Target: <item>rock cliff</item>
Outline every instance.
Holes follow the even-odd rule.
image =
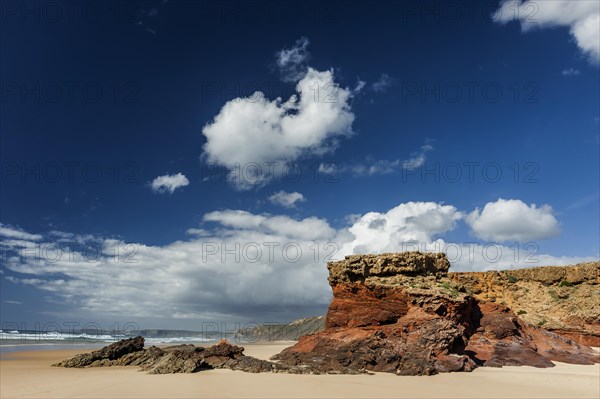
[[[416,252],[378,255],[351,255],[341,261],[328,263],[329,280],[334,296],[326,317],[326,329],[318,333],[302,337],[299,342],[272,358],[287,366],[300,366],[325,373],[359,373],[367,371],[391,372],[402,375],[427,375],[441,372],[470,371],[479,366],[527,365],[538,367],[552,367],[554,361],[583,364],[592,364],[600,361],[599,355],[591,349],[520,319],[506,305],[476,298],[468,288],[448,276],[449,263],[444,254],[427,254]]]
[[[478,300],[508,305],[523,321],[539,326],[585,345],[600,346],[600,262],[591,262],[571,266],[557,267],[541,267],[504,271],[449,273],[448,277],[455,283],[465,287]]]
[[[315,333],[324,329],[325,325],[325,316],[315,316],[296,320],[289,323],[281,324],[263,324],[248,328],[244,328],[237,331],[234,338],[250,342],[262,342],[285,341],[297,341],[302,336]]]

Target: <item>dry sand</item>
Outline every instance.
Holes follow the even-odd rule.
[[[148,375],[132,367],[70,369],[49,367],[51,364],[81,352],[81,350],[19,352],[7,354],[0,362],[0,399],[25,397],[46,398],[169,398],[173,397],[192,398],[382,398],[393,397],[440,398],[600,398],[600,365],[586,366],[559,364],[554,368],[542,369],[526,367],[480,368],[471,373],[458,373],[444,374],[428,377],[410,377],[379,373],[375,375],[318,375],[254,374],[228,370],[211,370],[193,374],[161,375]],[[265,359],[287,347],[288,344],[260,344],[246,345],[246,354]]]

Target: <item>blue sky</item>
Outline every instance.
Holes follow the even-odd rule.
[[[557,2],[380,2],[216,3],[169,2],[95,3],[89,9],[72,3],[30,2],[28,10],[16,3],[3,3],[0,67],[2,85],[0,217],[2,238],[2,323],[93,322],[108,325],[132,320],[144,327],[200,328],[203,321],[284,321],[325,312],[330,299],[325,261],[348,254],[436,247],[462,253],[452,261],[454,270],[480,270],[572,263],[599,258],[599,139],[600,97],[598,25],[600,12],[597,1]]]

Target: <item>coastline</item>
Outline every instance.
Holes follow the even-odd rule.
[[[37,397],[42,398],[62,397],[127,398],[145,397],[154,398],[174,397],[247,398],[311,398],[334,397],[374,398],[401,397],[442,398],[594,398],[600,397],[600,364],[586,366],[557,363],[556,367],[543,369],[527,367],[479,368],[469,373],[444,373],[433,376],[398,376],[386,373],[376,373],[372,375],[299,375],[266,373],[256,374],[227,370],[209,370],[193,374],[149,375],[138,371],[137,367],[117,367],[74,369],[56,368],[49,365],[84,351],[80,347],[67,350],[44,350],[11,352],[9,358],[0,358],[0,397],[13,398]],[[246,354],[262,359],[267,359],[293,343],[288,342],[244,344]]]

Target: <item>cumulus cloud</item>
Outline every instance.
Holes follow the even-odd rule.
[[[15,240],[5,236],[0,241],[4,256],[3,269],[8,271],[2,277],[11,283],[31,286],[43,291],[52,300],[80,311],[84,317],[104,315],[111,318],[120,315],[166,320],[163,325],[169,326],[169,320],[225,321],[284,321],[303,315],[324,313],[331,298],[325,262],[351,254],[414,250],[447,252],[454,270],[482,270],[551,265],[569,264],[594,259],[557,257],[544,254],[535,248],[524,248],[517,263],[514,248],[495,244],[445,242],[440,236],[453,230],[464,214],[455,207],[431,202],[407,202],[383,212],[369,212],[348,218],[348,225],[335,229],[325,219],[314,217],[298,219],[280,215],[258,214],[240,210],[222,210],[204,214],[201,228],[192,230],[190,239],[154,246],[106,238],[71,243],[55,241],[56,236],[43,236],[41,240]],[[543,209],[525,206],[529,211]],[[41,235],[28,233],[31,239]],[[518,205],[515,211],[523,217]],[[486,207],[478,216],[486,215]]]
[[[172,194],[176,189],[187,186],[189,185],[189,181],[186,176],[181,173],[178,173],[173,175],[165,175],[157,177],[150,183],[151,187],[154,192],[163,193],[168,192]]]
[[[296,208],[296,203],[301,202],[305,202],[306,200],[303,194],[296,192],[290,192],[280,191],[275,193],[269,197],[269,201],[274,204],[280,205],[286,208]]]
[[[415,242],[423,243],[432,241],[433,237],[453,229],[456,222],[462,218],[462,214],[455,207],[448,205],[442,205],[430,202],[410,202],[401,204],[385,213],[369,212],[356,219],[348,231],[354,237],[342,247],[342,254],[378,253],[398,251],[402,243]]]
[[[515,20],[520,21],[522,30],[526,32],[530,30],[563,26],[569,28],[571,34],[581,51],[589,57],[590,61],[597,64],[600,60],[600,2],[594,1],[550,0],[539,1],[531,0],[526,1],[518,0],[505,0],[493,16],[495,21],[502,24]]]
[[[500,241],[500,242],[513,240],[520,241],[538,240],[551,238],[557,236],[560,232],[558,221],[554,217],[552,208],[548,205],[538,207],[534,204],[528,205],[522,201],[513,199],[507,200],[501,198],[494,202],[487,203],[482,210],[476,209],[467,216],[466,220],[476,237],[486,240]]]
[[[284,102],[279,98],[271,101],[261,92],[257,92],[250,98],[232,100],[226,103],[215,118],[202,129],[205,137],[204,153],[208,162],[224,165],[229,171],[228,179],[235,187],[242,190],[265,185],[271,179],[278,176],[288,163],[307,155],[322,155],[335,149],[339,139],[353,134],[351,127],[355,117],[350,108],[351,92],[335,83],[333,71],[320,71],[310,68],[296,86],[297,93]],[[248,165],[253,165],[252,174],[248,175]]]
[[[269,99],[261,90],[246,98],[237,98],[227,102],[213,119],[205,125],[202,131],[206,141],[203,147],[203,157],[210,163],[219,165],[228,170],[227,179],[238,190],[247,190],[265,185],[270,181],[285,174],[291,163],[304,156],[318,156],[334,151],[337,147],[340,139],[352,135],[352,124],[355,118],[350,102],[353,95],[362,89],[365,83],[359,80],[355,89],[344,88],[335,82],[333,70],[319,71],[308,66],[309,55],[307,48],[309,41],[303,37],[290,49],[284,49],[275,54],[276,63],[286,81],[296,82],[296,93],[285,100],[281,98]]]

